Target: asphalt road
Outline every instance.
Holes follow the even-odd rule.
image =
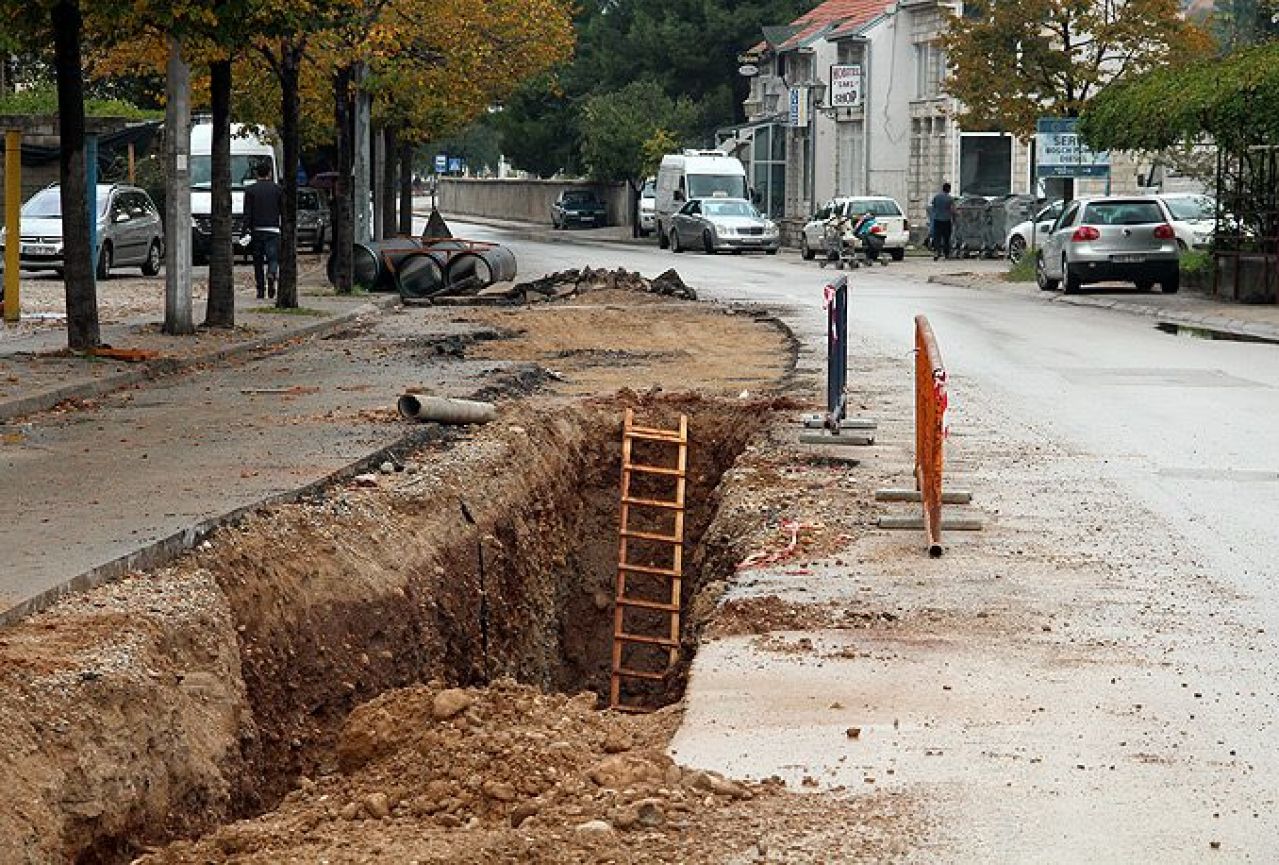
[[[870,529],[839,559],[741,576],[728,597],[774,595],[795,605],[827,600],[847,609],[893,611],[896,624],[888,631],[821,630],[785,635],[793,651],[777,652],[750,635],[704,643],[694,663],[683,724],[672,745],[680,761],[743,776],[781,776],[795,785],[890,793],[907,862],[1268,862],[1279,838],[1274,778],[1279,771],[1276,688],[1279,589],[1274,582],[1279,505],[1278,346],[1192,339],[1160,332],[1149,317],[1056,302],[1057,296],[997,281],[964,290],[925,281],[944,266],[910,259],[901,265],[852,272],[852,388],[880,424],[881,444],[862,453],[863,483],[909,482],[912,316],[929,316],[951,375],[950,477],[975,491],[986,532],[949,538],[950,550],[940,562],[919,554],[919,543]],[[525,275],[585,264],[636,269],[651,277],[672,265],[707,298],[779,305],[804,345],[803,368],[819,370],[824,349],[823,286],[831,274],[795,257],[677,255],[652,248],[596,244],[560,232],[550,244],[477,227],[454,225],[468,235],[510,241]]]

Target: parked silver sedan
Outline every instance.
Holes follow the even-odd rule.
[[[1075,292],[1086,284],[1114,280],[1133,282],[1139,290],[1150,290],[1157,281],[1165,293],[1175,293],[1179,288],[1178,246],[1176,233],[1157,198],[1137,196],[1079,199],[1069,203],[1050,229],[1036,258],[1037,282],[1042,290],[1054,290],[1061,284],[1066,292]]]
[[[763,215],[747,200],[732,198],[707,198],[690,200],[674,215],[669,234],[670,248],[677,253],[696,245],[709,254],[725,249],[737,252],[744,250],[761,250],[771,255],[777,253],[780,247],[780,235],[777,225]]]

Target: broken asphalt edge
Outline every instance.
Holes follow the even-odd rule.
[[[1049,298],[1049,302],[1076,306],[1109,309],[1132,315],[1143,316],[1176,325],[1215,330],[1230,334],[1279,340],[1279,326],[1236,319],[1221,315],[1187,313],[1170,310],[1123,296],[1087,295],[1067,295],[1058,293]],[[981,288],[952,275],[941,274],[929,277],[928,282],[953,287],[975,289]]]
[[[332,318],[183,358],[165,358],[140,364],[136,368],[99,379],[75,382],[47,391],[0,402],[0,423],[53,408],[60,403],[73,399],[93,399],[135,384],[177,374],[200,365],[282,347],[295,340],[324,335],[342,329],[365,315],[377,313],[400,302],[399,294],[375,298]]]

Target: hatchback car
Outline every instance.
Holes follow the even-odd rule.
[[[1015,263],[1021,260],[1028,250],[1039,245],[1061,213],[1063,205],[1063,201],[1057,200],[1040,209],[1031,219],[1017,224],[1010,230],[1005,243],[1007,257]]]
[[[607,221],[607,211],[605,205],[594,191],[589,189],[568,189],[560,192],[552,206],[552,224],[555,229],[561,229],[574,225],[595,227],[605,225]]]
[[[647,236],[655,229],[656,223],[655,205],[656,201],[656,181],[651,178],[646,180],[641,189],[639,195],[637,221],[640,236]]]
[[[137,266],[145,276],[158,275],[163,261],[164,239],[162,222],[155,204],[142,188],[120,184],[100,184],[97,188],[97,235],[96,270],[98,278],[105,279],[114,267]],[[55,184],[38,191],[21,208],[20,267],[25,270],[63,272],[63,238],[60,187]],[[7,241],[7,235],[0,235],[0,250]]]
[[[748,200],[729,198],[707,198],[690,200],[673,216],[669,236],[669,244],[673,251],[680,252],[692,245],[700,246],[708,255],[723,249],[738,252],[745,250],[761,250],[771,255],[777,253],[780,247],[780,235],[777,225],[762,215]]]
[[[297,190],[297,208],[296,212],[297,242],[299,247],[307,246],[314,252],[319,253],[323,251],[326,242],[332,243],[332,230],[330,212],[325,194],[321,190],[310,187],[302,187]]]
[[[868,213],[875,217],[876,222],[883,230],[884,243],[883,251],[888,253],[894,261],[902,261],[909,238],[909,223],[896,199],[882,196],[839,197],[829,202],[816,212],[802,229],[800,244],[802,257],[810,261],[818,252],[825,251],[825,234],[829,220],[842,218],[848,232],[859,217]]]
[[[1067,293],[1076,291],[1086,284],[1112,280],[1133,282],[1139,290],[1150,290],[1157,281],[1165,293],[1175,293],[1179,288],[1179,252],[1176,234],[1158,198],[1148,196],[1079,199],[1069,203],[1048,232],[1036,257],[1037,282],[1042,290],[1054,290],[1061,284]]]
[[[1211,245],[1216,225],[1216,201],[1209,196],[1192,193],[1166,193],[1157,196],[1168,212],[1169,220],[1177,234],[1179,244],[1182,249],[1205,249]]]

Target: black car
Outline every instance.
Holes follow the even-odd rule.
[[[555,229],[567,228],[572,225],[595,227],[607,225],[607,210],[604,203],[594,191],[589,189],[568,189],[561,191],[552,207],[552,222]]]

